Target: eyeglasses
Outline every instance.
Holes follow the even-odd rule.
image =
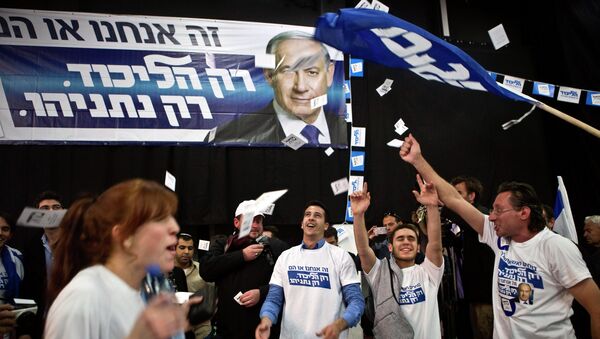
[[[59,210],[63,208],[61,204],[55,204],[51,205],[44,205],[39,207],[39,209],[48,210]]]
[[[490,215],[493,214],[497,216],[498,216],[504,213],[512,210],[513,211],[518,211],[518,209],[510,208],[501,210],[499,209],[494,209],[494,208],[490,210]]]

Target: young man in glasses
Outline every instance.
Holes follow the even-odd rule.
[[[542,215],[541,204],[533,188],[529,184],[510,182],[501,184],[489,215],[485,215],[461,197],[454,187],[440,177],[422,156],[419,142],[409,134],[400,150],[400,155],[403,160],[413,165],[426,181],[435,185],[442,202],[465,220],[479,234],[480,240],[488,245],[495,253],[495,262],[493,284],[494,338],[574,338],[575,334],[569,318],[572,314],[571,305],[573,297],[590,313],[593,338],[600,338],[600,291],[592,279],[575,244],[563,237],[548,230]],[[519,294],[518,285],[525,282],[531,287],[530,298],[532,304],[524,305],[514,302]]]

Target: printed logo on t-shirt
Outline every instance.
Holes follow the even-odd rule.
[[[5,290],[8,284],[8,276],[6,271],[2,271],[1,273],[0,271],[0,290]]]
[[[328,271],[327,267],[299,266],[291,265],[288,268],[288,274],[289,284],[293,285],[311,287],[318,287],[323,288],[330,289],[330,280]]]
[[[399,301],[400,305],[417,304],[425,301],[426,299],[424,291],[420,283],[416,283],[418,284],[402,287],[400,292]]]
[[[533,305],[534,301],[534,295],[535,289],[544,289],[543,278],[539,275],[537,267],[524,262],[512,260],[505,257],[505,253],[501,253],[498,268],[498,292],[501,298],[501,302],[502,308],[506,316],[512,316],[515,312],[517,307],[529,307],[526,305]]]

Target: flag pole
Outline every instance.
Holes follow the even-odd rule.
[[[538,101],[536,104],[536,106],[557,117],[573,125],[582,129],[600,139],[600,131],[597,129],[587,124],[564,113],[554,108],[543,103]]]

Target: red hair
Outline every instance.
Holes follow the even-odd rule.
[[[147,222],[163,220],[176,213],[178,200],[175,194],[156,182],[140,179],[133,179],[112,186],[95,199],[90,197],[77,200],[68,210],[60,225],[60,234],[54,254],[54,261],[48,288],[50,305],[59,293],[71,280],[78,272],[87,267],[98,264],[104,264],[112,253],[113,245],[112,228],[118,224],[121,230],[120,239],[113,239],[120,244],[136,232],[139,227]]]

